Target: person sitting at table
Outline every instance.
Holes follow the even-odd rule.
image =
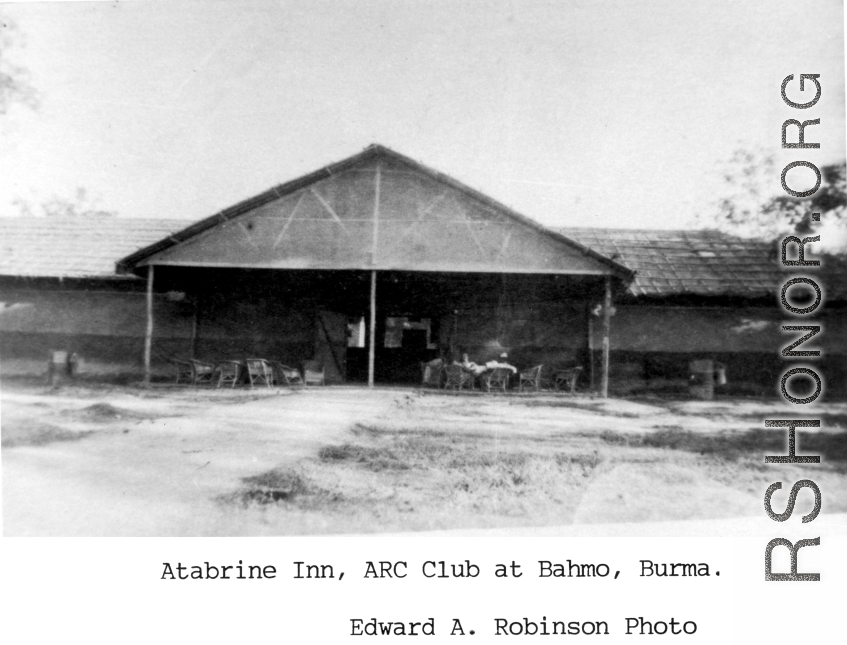
[[[505,352],[500,355],[500,360],[498,361],[495,360],[489,361],[485,364],[485,368],[489,370],[498,368],[511,370],[514,375],[518,372],[517,368],[506,362],[506,359],[508,359],[508,355]]]
[[[475,377],[479,376],[485,372],[488,368],[485,366],[481,366],[469,360],[468,354],[464,353],[462,356],[462,360],[459,364],[467,371],[474,375]]]
[[[485,365],[479,365],[469,360],[467,352],[462,357],[462,361],[460,364],[465,370],[471,373],[476,377],[481,375],[488,371],[498,368],[510,370],[513,373],[518,373],[517,368],[504,361],[509,357],[505,352],[500,355],[500,360],[492,360],[485,363]]]

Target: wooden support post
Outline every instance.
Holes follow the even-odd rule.
[[[374,384],[375,356],[376,330],[376,297],[377,273],[374,269],[371,273],[370,304],[370,318],[368,348],[368,386],[372,388]]]
[[[379,228],[380,210],[381,188],[381,166],[378,162],[375,172],[374,199],[372,238],[371,261],[372,265],[376,265],[379,246]]]
[[[199,295],[194,295],[193,306],[190,345],[190,354],[191,358],[196,358],[196,349],[198,326]]]
[[[154,269],[153,265],[149,265],[147,279],[146,304],[147,321],[145,337],[144,352],[144,384],[149,386],[151,378],[151,365],[152,339],[154,327],[153,312],[153,297]]]
[[[603,307],[602,344],[602,355],[601,398],[608,398],[610,354],[610,325],[612,301],[611,276],[606,275],[605,278],[605,290]]]
[[[452,361],[457,359],[456,349],[458,337],[458,324],[459,310],[453,310],[453,332],[450,341],[450,353],[449,360]]]
[[[594,316],[589,307],[587,316],[588,318],[588,349],[589,371],[589,387],[591,391],[594,391],[596,381],[595,376],[594,353],[595,349],[594,344]]]
[[[376,299],[377,273],[375,269],[371,271],[369,338],[368,343],[368,385],[370,389],[374,387],[376,331]],[[375,172],[375,188],[373,215],[371,261],[372,267],[377,265],[379,230],[379,225],[381,190],[381,164],[378,163]]]

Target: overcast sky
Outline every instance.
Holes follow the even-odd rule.
[[[839,0],[543,2],[338,1],[328,2],[93,2],[5,4],[0,11],[18,23],[13,59],[27,68],[43,102],[37,112],[18,105],[0,119],[0,212],[13,214],[15,197],[37,202],[85,189],[121,216],[197,219],[378,142],[448,174],[548,225],[684,227],[713,200],[722,163],[738,146],[774,152],[782,165],[799,158],[822,164],[844,158],[844,55],[842,5]],[[781,103],[779,82],[790,73],[819,73],[823,87],[822,100],[812,110],[793,110]],[[807,139],[823,143],[820,151],[780,151],[780,125],[785,118],[821,119],[821,125],[809,129]]]

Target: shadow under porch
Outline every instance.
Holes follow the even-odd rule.
[[[374,381],[379,384],[413,384],[421,382],[420,363],[439,356],[449,360],[467,353],[474,362],[483,363],[507,353],[509,362],[523,369],[540,363],[552,367],[585,366],[584,388],[588,385],[589,321],[592,309],[604,300],[603,276],[381,271],[376,274],[376,311],[374,333]],[[180,312],[189,311],[190,338],[170,339],[156,334],[156,328],[167,328],[168,310],[154,308],[152,352],[154,360],[188,356],[211,362],[257,356],[299,367],[307,360],[318,359],[325,364],[328,382],[367,383],[370,342],[370,308],[371,272],[358,270],[283,270],[156,266],[154,292],[181,301]]]

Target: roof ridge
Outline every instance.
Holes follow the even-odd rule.
[[[571,238],[524,215],[476,189],[426,165],[380,144],[374,143],[365,148],[362,152],[325,166],[315,171],[278,185],[255,196],[239,202],[191,225],[169,236],[120,259],[117,263],[118,271],[127,272],[145,259],[213,228],[223,222],[249,213],[257,208],[328,178],[374,156],[382,155],[390,158],[453,188],[488,207],[496,210],[520,223],[572,248],[596,261],[609,267],[617,274],[627,280],[632,280],[632,271],[621,264]]]

